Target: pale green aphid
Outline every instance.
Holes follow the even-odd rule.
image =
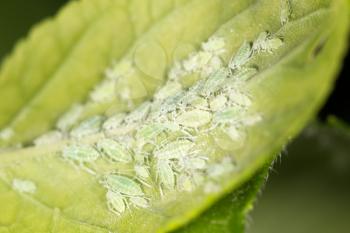
[[[154,156],[159,159],[167,160],[170,159],[182,159],[184,155],[185,156],[191,154],[191,150],[195,145],[195,143],[189,140],[184,139],[180,139],[169,143],[165,143],[160,146],[160,148],[156,149],[154,152]]]
[[[154,141],[159,134],[167,130],[168,129],[165,124],[161,123],[155,123],[153,124],[149,124],[144,126],[140,129],[137,131],[136,135],[137,141],[142,141],[140,142],[143,146],[143,144],[151,142],[155,142]]]
[[[116,130],[121,126],[124,119],[126,115],[127,114],[121,113],[119,113],[115,115],[111,117],[110,117],[104,122],[102,127],[105,131],[109,132],[110,131]]]
[[[228,101],[228,100],[227,96],[223,94],[220,94],[216,96],[211,99],[209,103],[210,109],[215,112],[223,109],[223,107],[224,109],[226,105]]]
[[[99,152],[93,147],[88,145],[69,145],[71,146],[66,146],[63,150],[62,154],[63,158],[76,162],[80,165],[82,165],[85,163],[89,163],[93,162],[99,158],[100,156]]]
[[[56,143],[62,140],[63,140],[64,136],[62,132],[58,131],[51,131],[41,136],[34,140],[34,144],[37,146],[42,145],[48,145]]]
[[[126,201],[122,195],[118,193],[108,190],[106,194],[107,204],[109,210],[114,213],[118,215],[122,214],[126,209]]]
[[[129,197],[134,196],[141,196],[141,197],[145,195],[140,186],[140,185],[133,180],[125,176],[120,175],[116,174],[108,174],[110,175],[106,175],[102,181],[102,182],[106,187],[107,189],[117,193],[119,193]]]
[[[132,124],[140,122],[144,120],[148,115],[151,109],[151,102],[145,102],[136,109],[127,115],[124,120],[126,124]]]
[[[182,85],[176,81],[168,81],[166,85],[159,90],[155,95],[155,99],[158,100],[163,100],[169,97],[174,95],[180,91],[182,90]]]
[[[33,182],[29,180],[15,179],[12,182],[12,187],[14,190],[19,192],[22,193],[34,194],[36,192],[37,188],[36,184]]]
[[[283,45],[283,41],[281,38],[275,37],[271,37],[267,31],[260,33],[257,39],[254,43],[253,48],[254,51],[258,52],[262,51],[272,53],[272,51],[273,51],[279,48]]]
[[[175,120],[179,125],[192,128],[197,129],[211,122],[212,116],[210,112],[198,109],[193,109],[195,110],[187,111],[178,116]]]
[[[165,159],[159,159],[156,164],[156,170],[157,178],[159,182],[161,195],[163,195],[162,187],[166,188],[166,189],[170,190],[174,189],[175,185],[175,174],[170,164],[172,162]]]
[[[230,63],[229,62],[229,67],[231,70],[235,70],[240,68],[247,63],[251,56],[253,51],[251,43],[245,41],[239,49],[237,53],[232,57]]]
[[[102,125],[104,121],[104,117],[100,116],[94,116],[84,121],[79,125],[71,130],[70,135],[71,137],[80,139],[80,138],[91,135],[99,133],[101,129]]]
[[[135,165],[134,168],[134,170],[138,178],[143,179],[148,179],[150,176],[150,174],[147,168],[143,165]]]
[[[281,7],[280,18],[281,24],[282,26],[288,23],[291,17],[292,13],[292,8],[290,0],[281,0]]]
[[[228,76],[228,70],[223,68],[221,69],[209,76],[204,85],[202,91],[201,89],[201,94],[205,96],[208,96],[214,93],[220,89],[226,80]]]
[[[97,149],[104,155],[111,160],[116,162],[127,163],[131,162],[132,160],[132,156],[130,152],[124,147],[119,143],[111,139],[104,138],[99,140],[96,145]]]

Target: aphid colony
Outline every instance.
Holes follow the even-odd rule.
[[[235,162],[232,157],[225,157],[219,162],[199,145],[198,137],[218,130],[229,136],[231,145],[236,143],[243,145],[244,137],[247,127],[255,124],[261,120],[260,114],[252,115],[248,111],[252,103],[252,99],[244,88],[244,81],[249,79],[257,73],[257,68],[249,67],[248,62],[254,53],[265,52],[271,52],[282,45],[282,41],[271,37],[267,32],[263,32],[254,43],[244,42],[227,67],[220,66],[208,76],[200,79],[187,90],[181,84],[182,75],[178,76],[174,75],[156,95],[153,101],[146,102],[133,111],[127,114],[122,113],[106,118],[99,116],[93,117],[70,130],[70,135],[77,142],[67,146],[62,153],[62,157],[98,178],[103,186],[107,189],[106,196],[108,208],[116,214],[121,214],[131,206],[138,208],[145,208],[150,205],[151,196],[147,194],[157,191],[162,199],[169,191],[190,192],[199,187],[203,187],[204,192],[216,192],[219,186],[219,178],[233,171],[235,167]],[[126,173],[122,170],[99,174],[90,167],[99,159],[106,159],[112,164],[128,164],[134,171]],[[92,135],[99,132],[104,136],[92,145],[79,142],[82,137]],[[202,45],[208,50],[216,51],[221,47],[220,40],[215,40],[212,45],[208,44]],[[184,62],[181,68],[198,67],[195,63],[185,67]],[[217,143],[216,147],[220,150],[226,149]],[[183,74],[181,70],[176,71]]]

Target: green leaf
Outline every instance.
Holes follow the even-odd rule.
[[[179,228],[195,219],[221,199],[240,187],[278,153],[288,141],[296,135],[313,116],[323,102],[331,87],[344,52],[349,25],[348,19],[349,5],[343,0],[291,1],[291,11],[281,8],[281,0],[242,1],[238,3],[227,0],[195,0],[187,2],[162,19],[157,20],[147,33],[142,33],[130,51],[112,69],[131,61],[130,71],[136,70],[137,76],[131,75],[117,81],[118,96],[113,113],[127,110],[131,112],[126,115],[120,125],[113,125],[115,135],[99,128],[103,117],[96,117],[70,131],[64,132],[65,141],[53,140],[53,144],[6,151],[0,157],[0,201],[5,211],[1,211],[0,222],[4,229],[14,232],[133,232],[168,232]],[[152,102],[146,102],[141,109],[130,111],[150,96],[164,80],[168,70],[172,77],[164,86],[168,88],[173,84],[181,85],[173,96],[160,98],[169,91],[158,90]],[[180,58],[172,59],[164,65],[161,53],[172,54],[180,47]],[[151,133],[155,134],[157,127],[165,127],[148,144],[149,131],[144,129],[145,124],[153,126]],[[208,52],[213,60],[193,72],[184,72],[201,65]],[[101,150],[100,138],[116,140],[111,144]],[[51,93],[48,101],[56,100],[57,94]],[[141,166],[141,175],[135,171],[135,166]],[[245,202],[237,201],[236,206],[244,206]],[[239,229],[240,225],[233,224],[232,229]],[[249,49],[254,41],[254,53]],[[113,198],[105,197],[111,191]],[[193,231],[198,231],[194,221]],[[219,210],[210,211],[209,216]],[[110,149],[116,153],[107,154]],[[210,37],[209,41],[199,46]],[[146,111],[148,105],[151,112]]]

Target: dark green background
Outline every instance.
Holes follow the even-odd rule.
[[[311,126],[293,144],[288,147],[281,158],[277,160],[263,194],[259,198],[258,203],[249,220],[249,233],[349,233],[350,231],[350,133],[343,130],[326,127]],[[28,32],[30,27],[44,18],[54,15],[67,0],[0,0],[0,59],[2,60],[12,49],[17,40],[24,37]],[[350,95],[348,90],[349,82],[347,77],[349,68],[346,64],[337,82],[337,86],[326,106],[320,113],[320,118],[325,119],[330,113],[350,122]]]

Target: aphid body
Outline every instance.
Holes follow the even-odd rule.
[[[292,13],[292,8],[290,0],[281,0],[281,7],[280,18],[281,24],[282,26],[288,23],[291,17]]]
[[[205,96],[209,96],[220,89],[225,82],[228,76],[228,73],[226,69],[222,68],[223,69],[220,69],[216,72],[209,76],[204,85],[202,91],[201,89],[201,94]]]
[[[145,195],[140,186],[140,185],[133,180],[125,176],[120,175],[116,174],[110,174],[105,176],[104,180],[102,182],[106,187],[107,189],[117,193],[119,193],[129,197],[134,196],[139,196],[141,197]]]
[[[125,199],[121,194],[108,190],[106,194],[107,204],[109,210],[114,213],[118,215],[122,214],[126,209],[126,201]]]
[[[232,70],[235,70],[240,68],[247,63],[251,56],[253,51],[251,43],[245,41],[234,56],[232,58],[229,64],[229,68]]]
[[[70,133],[71,136],[78,139],[83,137],[95,134],[100,132],[104,119],[104,117],[100,116],[94,116],[84,121],[79,125],[73,129]]]
[[[117,162],[128,163],[132,161],[132,156],[130,152],[118,142],[111,139],[104,138],[99,140],[96,145],[97,149],[105,156],[113,161]]]
[[[182,159],[183,157],[192,153],[191,150],[195,145],[196,144],[189,140],[180,139],[169,143],[165,143],[165,146],[164,144],[159,148],[154,151],[154,156],[159,159],[167,160],[172,159]]]
[[[64,148],[63,151],[62,156],[66,159],[72,160],[77,162],[81,164],[87,162],[92,162],[98,159],[100,156],[99,152],[94,149],[94,147],[87,145],[79,145],[75,144],[77,145],[71,145]]]
[[[195,110],[187,111],[178,116],[175,120],[178,124],[183,126],[197,129],[211,122],[212,116],[210,112],[198,109],[193,109]]]

